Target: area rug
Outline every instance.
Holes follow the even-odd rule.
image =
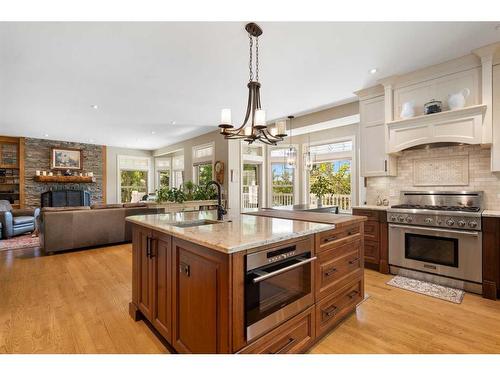
[[[21,236],[13,237],[9,239],[0,239],[0,251],[13,250],[17,249],[28,248],[39,247],[40,245],[39,237],[34,237],[30,234],[26,234]]]
[[[407,290],[432,297],[440,299],[457,304],[462,302],[465,292],[462,290],[431,283],[401,276],[396,276],[386,283],[388,285]]]

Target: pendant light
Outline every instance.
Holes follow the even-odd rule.
[[[219,126],[221,135],[226,139],[242,139],[251,144],[257,140],[269,145],[275,145],[279,142],[283,141],[286,134],[286,123],[277,121],[274,127],[268,128],[266,121],[266,115],[261,106],[260,91],[261,85],[259,81],[259,36],[263,33],[261,28],[256,23],[250,23],[245,26],[249,39],[249,74],[247,107],[244,121],[242,125],[234,130],[231,120],[231,109],[222,109],[221,114],[221,122]],[[253,69],[253,58],[254,40],[255,42],[255,80]]]
[[[294,116],[288,116],[289,121],[290,125],[290,143],[289,147],[286,152],[286,163],[288,168],[295,168],[296,166],[297,154],[297,150],[292,145],[292,123]]]
[[[304,166],[306,170],[310,171],[314,168],[313,167],[315,160],[314,161],[315,158],[313,154],[311,153],[310,148],[310,136],[308,133],[308,144],[306,153],[304,155]]]

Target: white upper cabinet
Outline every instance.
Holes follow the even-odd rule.
[[[390,156],[386,154],[386,144],[387,134],[385,120],[384,99],[384,95],[363,97],[361,92],[357,92],[360,97],[360,148],[361,174],[363,177],[386,176],[391,176],[396,174],[396,163],[394,157]]]

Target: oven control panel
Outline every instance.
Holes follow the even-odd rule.
[[[289,251],[291,252],[283,253],[281,254],[268,257],[268,263],[272,263],[284,260],[290,257],[292,257],[296,255],[296,252],[294,251]]]
[[[388,212],[387,220],[391,223],[407,224],[424,226],[448,228],[453,228],[467,230],[481,230],[481,216],[473,217],[449,215],[416,214],[410,213]]]

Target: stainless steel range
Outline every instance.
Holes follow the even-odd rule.
[[[389,223],[389,261],[391,273],[400,274],[467,290],[472,292],[481,293],[482,289],[482,235],[481,230],[482,192],[412,191],[403,191],[400,200],[401,204],[390,207],[387,212],[387,219]]]

